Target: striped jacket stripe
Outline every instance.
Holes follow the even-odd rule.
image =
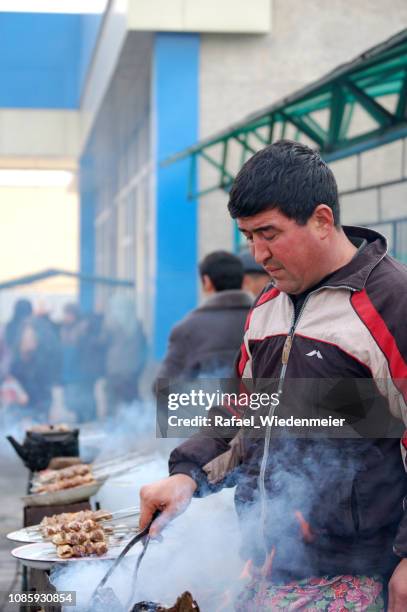
[[[352,304],[356,312],[368,329],[385,356],[388,363],[391,375],[394,383],[398,389],[403,395],[405,401],[407,401],[407,364],[400,352],[395,340],[382,317],[375,308],[368,295],[366,289],[354,294],[351,299]]]

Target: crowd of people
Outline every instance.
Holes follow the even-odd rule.
[[[121,404],[136,401],[139,396],[139,382],[147,357],[147,344],[142,326],[136,317],[133,300],[117,293],[110,299],[105,314],[83,313],[76,303],[66,303],[61,320],[55,323],[49,312],[35,311],[30,301],[26,299],[20,299],[15,303],[12,318],[3,328],[0,340],[0,396],[3,418],[8,422],[29,421],[45,423],[62,415],[73,422],[82,423],[113,415]]]
[[[11,319],[0,331],[0,404],[3,421],[14,423],[27,420],[43,423],[64,417],[79,423],[94,421],[99,418],[113,416],[121,404],[129,404],[140,398],[140,381],[147,359],[147,342],[143,327],[137,318],[134,301],[117,292],[109,300],[104,314],[83,313],[77,303],[68,303],[64,306],[61,320],[55,321],[46,308],[34,309],[29,299],[20,299],[16,301]],[[244,251],[238,256],[222,250],[208,254],[200,263],[198,271],[202,285],[203,303],[175,325],[170,335],[168,350],[160,366],[157,378],[189,378],[216,373],[229,377],[239,347],[245,321],[253,300],[269,281],[269,276],[256,262],[248,251]]]

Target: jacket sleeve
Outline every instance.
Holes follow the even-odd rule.
[[[238,464],[242,456],[242,438],[239,434],[239,427],[230,427],[226,436],[214,434],[210,437],[202,432],[193,436],[172,451],[169,461],[169,475],[184,474],[191,476],[197,483],[196,498],[217,491],[224,486],[231,486],[235,483],[224,475],[228,470],[233,471]],[[262,295],[271,287],[267,286],[254,302],[249,312],[245,323],[243,340],[235,361],[235,376],[236,388],[238,392],[244,387],[242,379],[247,378],[252,378],[252,360],[248,341],[250,320],[254,309]],[[209,411],[208,416],[212,417],[218,414],[231,417],[231,412],[227,406],[218,406]],[[219,458],[219,464],[215,463]]]
[[[208,427],[205,433],[202,431],[184,442],[172,451],[169,461],[169,475],[186,474],[196,480],[198,487],[194,495],[198,497],[217,491],[224,486],[231,486],[231,481],[226,478],[221,481],[219,477],[216,484],[210,482],[211,478],[208,479],[208,474],[218,474],[225,471],[224,466],[234,463],[233,468],[239,461],[236,450],[241,445],[235,445],[233,451],[233,441],[239,432],[239,427],[228,427],[226,431],[212,428],[212,435],[208,435]],[[241,379],[244,371],[246,378],[251,370],[251,359],[246,336],[235,361],[235,382],[237,393],[241,388]],[[231,417],[231,409],[227,406],[218,406],[211,409],[207,415],[213,420],[217,414],[226,417]],[[213,461],[222,456],[226,457],[221,468],[214,466]],[[203,469],[211,462],[209,469]],[[228,456],[232,454],[232,459]]]
[[[353,294],[351,298],[351,303],[355,312],[368,331],[376,346],[376,351],[369,351],[369,355],[375,353],[376,357],[371,363],[373,376],[380,393],[387,399],[390,413],[407,426],[407,338],[405,320],[405,314],[407,306],[407,270],[405,266],[395,260],[385,257],[373,270],[364,289]],[[394,543],[394,552],[401,557],[407,557],[407,506],[404,511]],[[402,452],[404,465],[406,469],[406,454],[402,443]],[[404,492],[407,493],[407,477],[406,475]],[[393,436],[390,430],[387,435]]]
[[[226,479],[222,479],[222,481],[215,484],[210,482],[206,465],[223,456],[227,455],[230,450],[230,443],[239,432],[239,427],[230,427],[227,431],[227,437],[216,437],[216,432],[212,429],[213,437],[208,436],[208,430],[204,433],[195,434],[173,450],[169,459],[169,472],[170,476],[178,474],[185,474],[194,479],[198,486],[194,497],[201,497],[217,491],[224,486],[230,486]],[[230,413],[227,413],[227,408],[217,407],[209,411],[208,416],[213,419],[216,414],[230,417]]]
[[[391,380],[388,381],[386,392],[389,403],[390,412],[399,419],[403,421],[405,427],[407,427],[407,377],[404,371],[400,377],[399,369],[395,373],[390,367],[391,376]],[[400,522],[393,545],[394,553],[398,556],[403,558],[407,557],[407,474],[405,480],[405,497],[403,503],[403,507],[404,513]],[[394,342],[393,354],[390,355],[394,362],[394,352],[398,351],[396,355],[397,361],[397,367],[400,368],[400,364],[403,364],[407,370],[407,350],[400,351],[399,347]],[[407,471],[407,430],[401,441],[401,456],[405,470]]]
[[[394,553],[400,557],[404,558],[407,557],[407,494],[403,501],[403,507],[404,513],[401,521],[398,528],[394,542],[393,547]],[[405,469],[407,470],[407,431],[406,431],[401,441],[401,451],[403,459]],[[404,411],[406,407],[404,404]],[[406,419],[403,420],[406,422]],[[406,478],[407,481],[407,475]]]
[[[406,372],[402,372],[401,376],[398,369],[397,373],[391,371],[391,380],[388,385],[387,394],[390,412],[403,421],[405,427],[407,427],[407,379]],[[396,555],[403,558],[407,557],[407,474],[405,480],[405,497],[403,503],[403,507],[404,513],[400,522],[393,545],[393,549]],[[397,365],[403,363],[407,370],[407,352],[404,346],[402,351],[396,344],[393,350],[397,352]],[[405,470],[407,471],[407,429],[401,441],[401,456]]]

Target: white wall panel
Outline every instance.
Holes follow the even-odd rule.
[[[87,80],[85,86],[81,101],[81,146],[84,146],[101,103],[114,73],[127,33],[127,16],[128,0],[112,0],[103,22]]]
[[[139,30],[165,31],[210,32],[241,33],[265,33],[270,31],[271,23],[271,0],[240,0],[131,0],[129,6],[129,28]]]
[[[0,157],[34,157],[67,158],[76,159],[79,153],[80,144],[79,131],[79,111],[55,110],[20,109],[0,109]]]

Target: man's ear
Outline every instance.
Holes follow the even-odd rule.
[[[215,292],[215,288],[209,276],[204,274],[201,278],[203,290],[207,293],[211,293]]]
[[[325,204],[319,204],[315,209],[311,218],[314,226],[321,238],[326,238],[335,226],[333,212],[331,208]]]

